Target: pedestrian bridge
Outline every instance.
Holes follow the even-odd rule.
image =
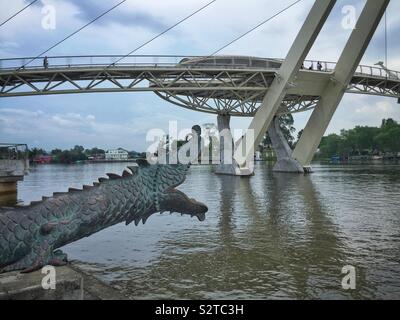
[[[243,56],[191,56],[141,55],[129,56],[107,55],[97,55],[93,56],[58,56],[48,57],[48,68],[44,67],[43,58],[0,59],[0,97],[33,96],[37,95],[110,92],[153,92],[162,98],[179,106],[198,111],[236,116],[254,116],[274,79],[279,78],[278,72],[284,60]],[[290,82],[288,90],[278,114],[292,113],[314,109],[322,92],[328,83],[336,81],[333,73],[336,63],[321,61],[321,69],[317,70],[317,61],[304,61],[304,68],[300,69],[294,81]],[[385,69],[380,67],[359,65],[345,92],[400,98],[400,72]],[[313,64],[313,70],[307,69]]]

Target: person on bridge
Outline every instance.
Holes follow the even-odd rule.
[[[47,55],[45,58],[44,56],[43,65],[46,70],[47,69],[49,65],[48,59]]]
[[[321,63],[322,62],[318,61],[317,66],[318,71],[322,71],[322,67],[323,68]]]

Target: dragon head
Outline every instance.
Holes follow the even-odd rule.
[[[141,217],[144,223],[150,215],[156,212],[162,213],[168,211],[172,213],[179,213],[196,217],[201,221],[205,221],[205,214],[208,210],[206,205],[194,199],[190,198],[184,193],[175,188],[181,185],[185,180],[191,164],[157,164],[151,165],[144,159],[137,161],[138,167],[138,173],[141,177],[143,184],[149,186],[152,191],[150,197],[153,204],[152,208],[148,213]],[[193,136],[200,138],[201,131],[199,126],[195,126],[192,130]],[[188,143],[200,143],[193,139]],[[139,217],[134,218],[136,224],[138,223]]]
[[[136,226],[142,219],[144,224],[152,214],[158,212],[162,213],[168,211],[172,213],[179,213],[188,215],[195,216],[201,221],[205,221],[205,214],[208,210],[206,205],[193,199],[188,197],[184,192],[175,189],[184,182],[190,165],[186,165],[178,164],[174,165],[166,164],[159,164],[151,165],[145,160],[138,160],[137,174],[144,188],[149,191],[146,197],[151,203],[149,210],[142,215],[132,217],[127,223],[135,221]],[[132,171],[134,169],[130,167]]]

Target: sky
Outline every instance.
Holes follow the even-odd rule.
[[[190,128],[195,124],[216,123],[216,115],[207,114],[181,108],[160,99],[153,93],[92,93],[86,94],[0,98],[0,142],[26,143],[31,147],[40,147],[50,150],[54,148],[70,148],[78,144],[87,148],[98,147],[106,149],[120,147],[130,150],[145,151],[151,143],[145,139],[149,130],[159,128],[167,132],[169,121],[178,121],[178,130]],[[129,0],[119,7],[48,53],[49,56],[62,55],[125,54],[204,5],[209,0]],[[135,54],[208,55],[293,2],[293,0],[218,0],[212,5],[142,49]],[[0,28],[0,58],[14,58],[36,56],[121,0],[41,0]],[[247,55],[274,58],[284,58],[314,2],[313,0],[304,0],[265,25],[223,50],[218,54]],[[338,133],[342,129],[349,129],[357,125],[379,126],[383,118],[393,118],[400,121],[400,106],[394,98],[346,94],[327,129],[327,133]],[[351,31],[342,27],[343,14],[342,9],[349,5],[354,6],[358,15],[362,10],[365,0],[339,0],[309,54],[308,59],[327,61],[337,61]],[[400,40],[398,36],[400,29],[400,1],[391,1],[387,12],[388,30],[388,68],[400,71]],[[382,21],[361,63],[371,65],[384,59],[384,25]],[[0,23],[30,2],[22,0],[0,0]],[[42,10],[45,5],[51,5],[56,9],[55,29],[43,29],[42,24],[44,16]],[[311,112],[294,114],[296,130],[304,129]],[[250,124],[251,118],[232,118],[231,128],[244,129]]]

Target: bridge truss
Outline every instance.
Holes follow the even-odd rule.
[[[210,113],[229,114],[233,116],[253,116],[257,110],[273,80],[277,75],[279,67],[263,67],[237,63],[226,63],[230,59],[217,58],[209,62],[200,64],[189,64],[180,62],[203,57],[157,56],[130,56],[125,63],[112,64],[121,56],[89,56],[67,57],[49,57],[49,68],[41,66],[43,59],[37,59],[29,66],[22,67],[30,58],[0,60],[0,97],[32,96],[39,95],[83,93],[116,92],[153,92],[163,99],[184,108]],[[319,99],[319,93],[313,82],[323,83],[334,80],[334,63],[322,62],[323,69],[317,71],[305,69],[299,71],[298,82],[293,83],[279,110],[279,114],[299,112],[314,109]],[[395,71],[388,72],[381,68],[360,65],[347,90],[350,93],[367,94],[400,98],[400,73]],[[277,59],[263,59],[267,61],[282,62]],[[307,63],[316,65],[318,62],[308,61]]]

